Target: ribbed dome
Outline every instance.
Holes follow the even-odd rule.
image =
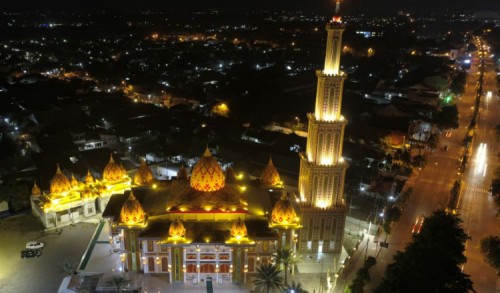
[[[170,224],[168,233],[170,237],[179,238],[185,237],[186,230],[182,222],[179,218],[177,218]]]
[[[234,222],[233,222],[230,233],[232,237],[237,238],[239,239],[247,236],[247,228],[244,222],[239,217],[238,220]]]
[[[59,194],[67,192],[71,190],[71,184],[67,177],[62,173],[59,167],[59,165],[57,165],[57,169],[56,173],[52,179],[51,182],[50,189],[50,193],[53,194]]]
[[[280,176],[276,168],[273,163],[271,157],[267,165],[262,172],[260,178],[260,183],[265,186],[274,186],[280,184],[281,182]]]
[[[237,182],[236,181],[236,173],[232,167],[230,166],[226,168],[225,176],[226,180],[226,182],[231,183]]]
[[[114,161],[112,154],[109,162],[106,166],[103,172],[103,179],[106,181],[111,182],[115,182],[120,180],[127,175],[124,168]]]
[[[153,182],[153,174],[149,167],[147,165],[145,161],[142,161],[134,176],[134,183],[137,185],[144,185],[149,184]]]
[[[225,185],[225,177],[221,168],[219,164],[216,160],[211,154],[208,148],[207,148],[204,154],[197,163],[193,169],[191,176],[190,183],[191,187],[196,190],[205,192],[216,191],[223,188]]]
[[[187,170],[184,165],[181,165],[181,166],[177,173],[177,178],[181,180],[187,180],[188,178],[188,174]]]
[[[297,215],[290,199],[288,195],[283,195],[280,200],[278,200],[274,206],[272,211],[271,218],[273,224],[282,225],[293,225],[298,224],[298,220]]]
[[[90,172],[90,170],[88,170],[88,171],[84,179],[84,180],[86,184],[90,184],[94,182],[94,178]]]
[[[37,184],[36,181],[35,181],[31,191],[31,195],[34,196],[40,196],[41,194],[41,190]]]
[[[131,191],[128,199],[124,203],[121,210],[120,215],[120,223],[127,225],[134,225],[143,224],[145,221],[145,213],[142,206],[139,202],[135,197]]]
[[[72,175],[70,182],[70,183],[73,188],[78,187],[78,183],[79,184],[77,179],[75,178],[73,174]]]

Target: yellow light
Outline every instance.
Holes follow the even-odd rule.
[[[157,184],[153,184],[152,187],[154,189],[158,188],[157,187]]]

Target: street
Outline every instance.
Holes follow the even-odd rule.
[[[79,223],[74,226],[69,226],[62,228],[63,232],[60,234],[53,231],[44,232],[40,223],[31,215],[21,215],[10,218],[4,219],[0,222],[0,229],[1,233],[0,242],[0,258],[2,262],[0,266],[0,292],[9,293],[30,292],[51,293],[57,291],[64,275],[59,269],[59,263],[65,258],[72,259],[78,263],[95,229],[95,225],[87,223]],[[45,246],[40,257],[24,259],[20,258],[20,251],[25,250],[26,242],[34,240],[44,242]]]

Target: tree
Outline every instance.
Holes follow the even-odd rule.
[[[480,249],[484,256],[485,256],[486,260],[492,267],[496,269],[499,274],[500,274],[500,236],[488,236],[480,240]]]
[[[396,222],[400,219],[401,215],[401,211],[398,207],[394,206],[392,206],[387,209],[385,213],[385,217],[383,225],[384,230],[387,235],[391,233],[391,226],[393,222]]]
[[[287,280],[288,275],[289,267],[294,265],[297,264],[298,260],[296,253],[294,251],[287,247],[279,249],[273,254],[273,258],[278,265],[283,265],[285,273],[285,277],[284,282],[285,285],[288,285]]]
[[[402,292],[408,293],[419,292],[452,292],[456,293],[474,291],[470,277],[461,271],[460,265],[466,262],[466,258],[464,254],[466,241],[468,237],[461,226],[462,221],[457,215],[449,214],[442,210],[438,210],[425,220],[420,233],[413,235],[412,241],[406,247],[405,251],[396,253],[394,260],[387,268],[381,284],[375,289],[374,293],[389,292],[397,293]]]
[[[30,194],[28,186],[23,182],[11,177],[5,177],[0,179],[0,201],[6,201],[9,203],[11,211],[18,211],[23,209],[29,207],[30,201]]]
[[[129,283],[129,280],[123,275],[114,275],[111,280],[108,281],[108,284],[116,288],[116,292],[118,293],[122,291],[120,290]]]
[[[279,276],[280,270],[275,266],[271,264],[261,264],[257,269],[257,273],[253,282],[257,289],[261,291],[264,290],[268,293],[270,292],[274,292],[275,290],[279,290],[283,288],[282,278]]]
[[[74,274],[76,271],[78,264],[72,259],[64,258],[64,260],[59,263],[59,271],[63,273],[68,276]]]
[[[456,105],[451,105],[453,106],[449,106],[443,107],[438,117],[438,119],[437,123],[441,129],[452,128],[456,129],[457,127],[458,129],[458,110]]]
[[[293,280],[291,285],[287,285],[283,293],[308,293],[310,292],[302,288],[302,286],[300,282],[299,283],[295,283]]]

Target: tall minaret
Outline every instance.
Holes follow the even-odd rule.
[[[338,15],[333,17],[331,21],[326,24],[327,40],[324,69],[315,71],[318,79],[316,97],[315,112],[308,114],[309,127],[306,152],[299,155],[301,159],[299,181],[299,191],[301,199],[302,222],[303,228],[300,233],[299,251],[304,252],[341,252],[346,214],[346,210],[344,198],[344,184],[347,165],[343,159],[342,154],[344,131],[347,122],[341,114],[341,109],[343,85],[346,75],[340,71],[341,40],[345,26]],[[336,4],[337,13],[339,8],[339,0]]]

